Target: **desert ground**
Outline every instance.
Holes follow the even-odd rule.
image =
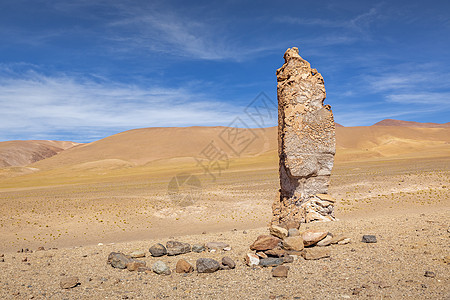
[[[271,205],[279,191],[276,128],[254,129],[250,134],[255,139],[239,153],[223,140],[225,127],[158,128],[138,129],[118,134],[92,143],[68,146],[50,157],[34,161],[20,154],[1,156],[4,168],[0,168],[0,249],[4,262],[0,262],[0,297],[23,299],[140,299],[178,298],[195,299],[373,299],[450,299],[450,128],[416,127],[400,126],[390,123],[386,126],[337,128],[337,152],[329,192],[336,200],[336,222],[303,224],[299,230],[319,229],[351,237],[349,245],[330,245],[331,257],[318,260],[305,260],[299,256],[291,263],[288,278],[272,278],[270,268],[252,268],[244,265],[243,257],[250,252],[249,245],[261,234],[268,234],[267,226],[271,216]],[[164,260],[173,271],[168,276],[115,269],[106,263],[109,252],[131,253],[136,250],[145,250],[148,255],[144,259],[149,267],[157,260]],[[220,241],[230,244],[232,251],[205,252],[158,258],[151,257],[148,248],[156,243],[165,243],[172,239],[193,244]],[[174,272],[176,262],[182,257],[195,266],[196,258],[209,257],[219,260],[224,256],[230,256],[237,264],[235,269],[208,274],[191,273],[182,275]],[[228,155],[206,173],[195,158],[200,157],[211,141]],[[68,276],[77,276],[82,284],[70,289],[60,289],[60,280]],[[363,234],[376,234],[377,244],[361,243]],[[171,180],[196,179],[175,189],[169,185]],[[434,277],[424,277],[426,271],[433,272]]]

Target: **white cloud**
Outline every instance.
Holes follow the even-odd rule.
[[[0,71],[0,140],[7,140],[14,136],[25,136],[29,139],[56,134],[60,132],[69,132],[66,136],[80,136],[79,140],[90,140],[98,136],[111,134],[110,132],[142,127],[209,125],[226,125],[237,116],[241,116],[244,108],[216,100],[204,94],[198,93],[187,87],[176,88],[156,87],[145,88],[133,85],[129,85],[113,82],[98,82],[88,79],[78,79],[62,74],[58,76],[45,76],[32,70],[18,77],[2,77]]]

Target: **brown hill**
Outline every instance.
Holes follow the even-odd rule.
[[[20,140],[0,142],[0,167],[19,166],[24,166],[55,155],[78,144],[73,142],[63,141],[34,140],[24,141]]]
[[[51,169],[63,166],[73,166],[79,169],[100,169],[104,167],[108,169],[137,166],[141,166],[153,162],[165,160],[171,160],[171,162],[180,162],[188,161],[192,162],[194,157],[203,159],[217,154],[214,149],[222,149],[222,154],[231,158],[256,156],[260,154],[272,151],[276,151],[277,147],[276,127],[261,129],[239,129],[239,134],[231,128],[223,127],[172,127],[170,128],[147,128],[131,130],[110,136],[101,140],[79,146],[65,151],[44,161],[37,162],[32,166],[41,169]]]
[[[394,126],[409,127],[430,128],[446,128],[450,127],[450,122],[445,123],[441,124],[437,123],[423,123],[411,121],[406,121],[391,119],[385,119],[373,125],[374,126]]]
[[[78,170],[89,169],[116,169],[147,165],[156,162],[167,162],[176,163],[192,162],[195,157],[205,159],[209,156],[217,155],[213,149],[221,149],[228,158],[240,159],[248,157],[256,157],[266,153],[276,156],[277,148],[277,128],[251,129],[242,138],[234,136],[230,128],[222,127],[195,127],[177,128],[147,128],[131,130],[114,135],[92,143],[80,145],[64,151],[50,158],[36,162],[31,166],[43,170],[47,170],[67,166],[72,166]],[[367,127],[337,127],[337,161],[343,161],[367,159],[382,157],[394,157],[408,155],[449,155],[450,147],[450,128],[418,128],[395,126],[371,126]]]

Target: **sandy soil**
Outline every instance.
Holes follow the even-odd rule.
[[[243,157],[230,159],[228,167],[210,177],[184,156],[176,156],[182,150],[172,149],[173,158],[153,160],[153,154],[127,153],[113,145],[131,145],[136,137],[159,131],[145,130],[131,131],[132,136],[120,134],[108,140],[70,149],[55,156],[18,170],[11,168],[0,169],[0,256],[0,269],[0,299],[97,299],[101,298],[124,299],[142,298],[233,299],[338,299],[343,298],[450,299],[450,188],[450,149],[445,129],[394,129],[378,128],[347,128],[341,133],[336,164],[331,179],[330,194],[336,198],[336,215],[340,221],[305,225],[300,229],[317,228],[351,237],[351,244],[331,246],[331,258],[308,262],[300,257],[293,262],[287,279],[273,279],[269,268],[249,268],[243,264],[243,259],[255,237],[266,232],[271,213],[271,205],[279,189],[275,143],[265,143],[273,133],[268,129],[266,139],[262,140]],[[226,254],[237,262],[237,269],[213,273],[163,276],[118,270],[105,263],[110,251],[129,253],[134,250],[146,250],[156,242],[164,243],[170,239],[193,243],[224,241],[232,246],[232,251],[215,253],[191,253],[176,257],[162,257],[173,270],[178,259],[183,258],[194,264],[198,257],[222,258]],[[183,174],[195,175],[198,184],[182,185],[177,191],[167,187],[173,179],[181,180]],[[67,291],[59,287],[60,279],[73,275],[79,277],[81,285]],[[361,243],[362,234],[375,234],[379,241],[375,244]],[[150,265],[157,259],[147,256],[144,260]],[[198,138],[209,141],[210,131]],[[424,276],[426,271],[435,272],[434,278]],[[34,253],[16,252],[26,248]],[[51,250],[35,251],[41,246]],[[185,149],[194,153],[202,149]],[[140,157],[132,162],[129,157]],[[141,151],[152,144],[143,145]]]
[[[449,256],[450,184],[450,158],[380,160],[337,164],[334,170],[330,192],[337,200],[337,222],[311,224],[300,228],[321,228],[337,234],[344,233],[353,239],[349,245],[331,245],[331,258],[309,262],[299,257],[292,265],[288,279],[273,279],[269,269],[251,269],[243,264],[243,257],[249,250],[248,246],[258,235],[267,232],[265,226],[270,218],[270,207],[278,186],[276,169],[272,167],[249,170],[245,168],[225,172],[214,181],[206,176],[199,175],[202,185],[202,194],[191,206],[181,207],[166,194],[169,177],[148,178],[140,176],[112,179],[108,182],[47,187],[3,190],[0,194],[3,208],[1,212],[2,239],[1,252],[5,254],[0,277],[1,294],[2,298],[39,299],[114,298],[190,298],[289,299],[392,298],[444,299],[450,297],[450,269],[444,258]],[[193,253],[163,259],[173,270],[178,259],[182,257],[194,264],[198,257],[211,257],[220,259],[225,255],[232,257],[238,264],[235,270],[222,271],[212,274],[191,274],[184,276],[174,273],[168,276],[121,271],[106,264],[106,259],[110,251],[130,252],[137,249],[146,250],[155,242],[165,243],[170,238],[192,243],[203,243],[211,241],[226,241],[233,247],[232,251],[224,253]],[[72,275],[80,277],[81,285],[69,290],[59,288],[60,278]],[[376,244],[361,244],[362,234],[375,234],[379,240]],[[21,248],[35,249],[40,246],[59,249],[24,253],[16,253]],[[435,278],[424,277],[425,271],[431,271],[437,274]],[[149,266],[157,259],[148,256],[145,260]]]

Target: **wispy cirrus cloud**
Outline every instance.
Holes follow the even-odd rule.
[[[65,74],[59,74],[55,76],[47,76],[32,70],[11,77],[11,69],[8,77],[1,76],[6,72],[0,72],[0,140],[14,139],[15,136],[24,136],[28,139],[57,137],[59,132],[71,132],[76,141],[89,141],[112,134],[119,131],[142,127],[156,127],[196,125],[228,125],[244,108],[214,99],[209,95],[192,90],[189,86],[177,88],[172,88],[155,86],[148,88],[108,81],[100,82],[92,79],[82,78],[75,78]]]

